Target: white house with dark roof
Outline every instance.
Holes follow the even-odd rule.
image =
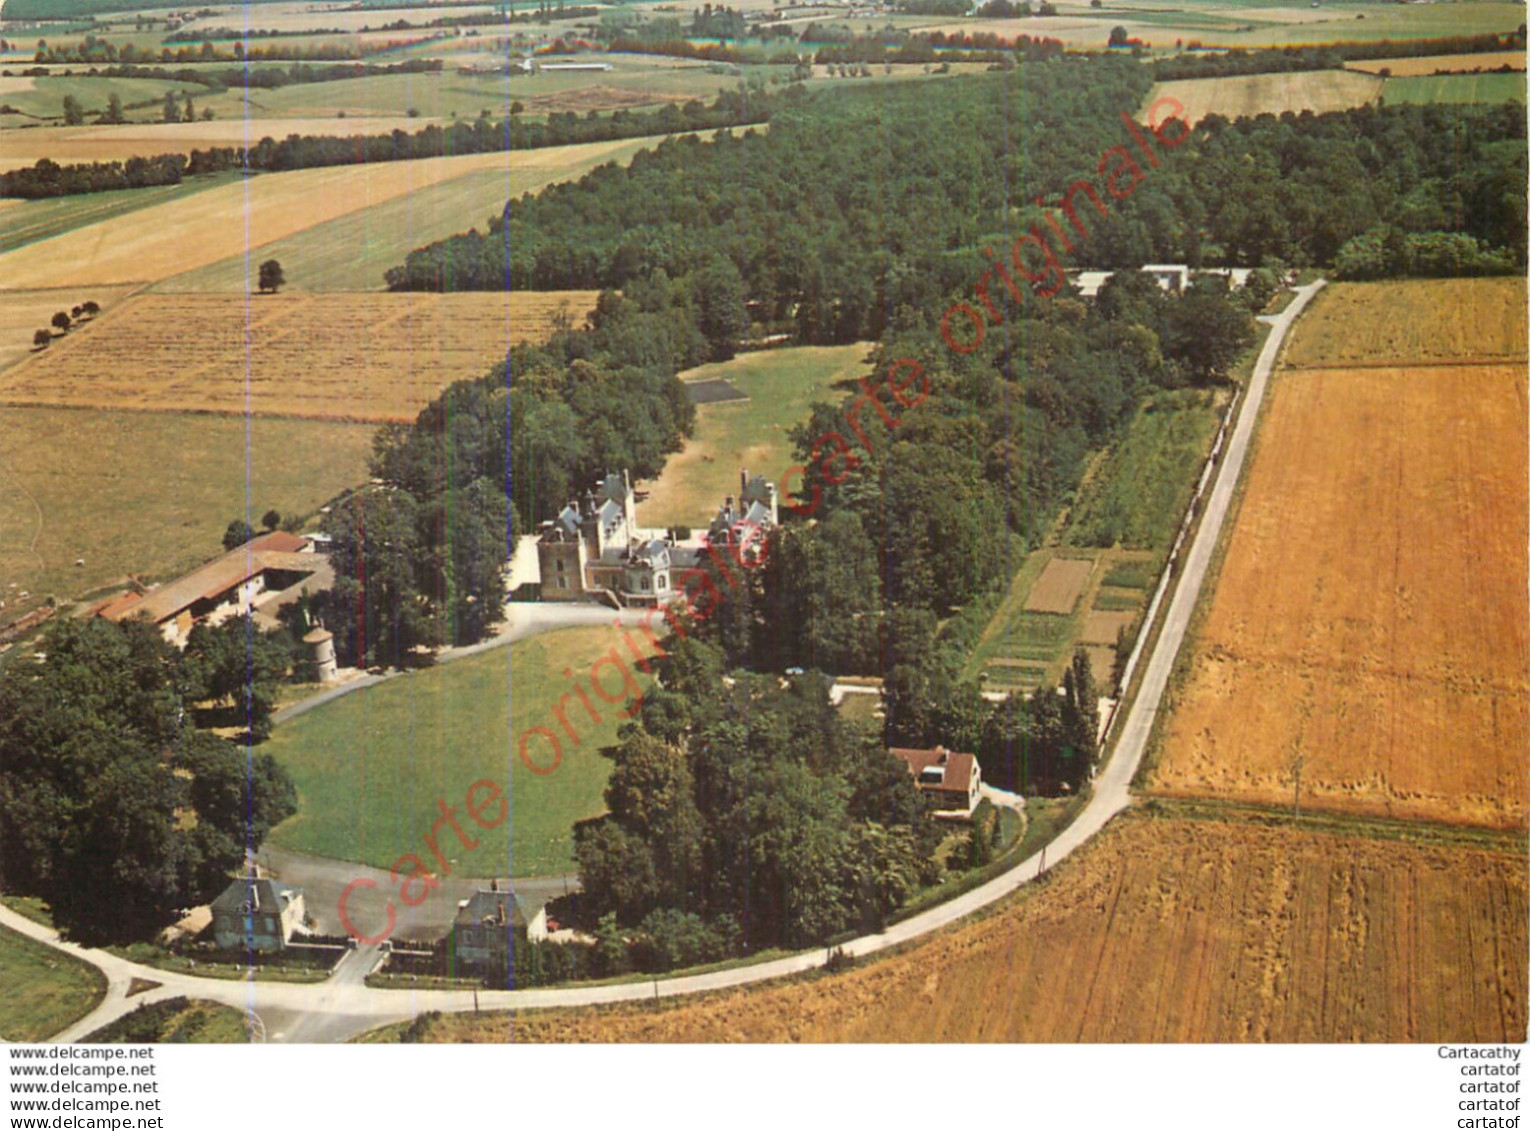
[[[234,950],[273,951],[284,949],[302,925],[305,914],[302,889],[267,878],[247,877],[232,881],[210,905],[214,938],[218,948]]]
[[[516,937],[524,937],[533,942],[545,940],[548,934],[545,906],[515,894],[507,883],[503,888],[496,882],[486,889],[480,888],[469,898],[459,901],[451,932],[452,953],[459,967],[477,969],[509,967]]]

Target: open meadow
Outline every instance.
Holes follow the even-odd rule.
[[[595,303],[595,292],[326,295],[138,295],[0,376],[0,404],[58,405],[96,408],[268,415],[350,421],[409,421],[448,384],[488,373],[515,343],[545,340],[561,315],[578,326]]]
[[[1119,818],[1097,840],[995,913],[849,971],[693,998],[575,1011],[447,1015],[427,1022],[427,1039],[439,1041],[740,1042],[1521,1042],[1526,1038],[1526,863],[1522,852],[1366,838],[1326,831],[1134,814]]]
[[[680,452],[670,456],[659,478],[645,485],[652,494],[636,511],[640,524],[657,527],[684,524],[703,529],[728,495],[738,495],[740,468],[766,476],[783,494],[782,477],[795,460],[789,431],[806,418],[814,402],[835,402],[844,394],[840,386],[870,372],[866,362],[870,345],[861,343],[842,346],[792,348],[743,354],[731,361],[702,366],[681,375],[686,382],[725,380],[750,399],[742,402],[698,404],[696,431]],[[801,486],[795,476],[787,486]]]
[[[1526,73],[1521,70],[1512,73],[1430,75],[1387,79],[1383,97],[1389,105],[1406,103],[1437,104],[1526,102]]]
[[[0,620],[9,621],[53,594],[62,600],[123,582],[129,573],[150,580],[165,580],[222,552],[221,538],[230,520],[276,508],[284,515],[309,515],[335,495],[364,480],[375,427],[169,413],[106,412],[68,409],[0,407],[0,601],[6,602]]]
[[[0,996],[0,1039],[10,1042],[40,1042],[59,1033],[95,1009],[107,992],[106,980],[94,967],[6,928],[0,926],[0,968],[7,988]]]
[[[422,843],[437,818],[436,799],[460,807],[472,783],[487,778],[512,798],[509,822],[491,831],[467,825],[480,844],[469,851],[447,837],[454,872],[479,877],[560,875],[572,866],[572,823],[604,812],[603,793],[611,765],[598,751],[613,743],[630,693],[624,693],[623,669],[642,687],[648,686],[617,630],[605,627],[569,629],[541,635],[357,692],[278,726],[265,748],[290,770],[299,791],[299,812],[271,833],[271,843],[292,850],[389,868],[403,853],[428,854]],[[541,734],[530,735],[524,763],[519,750],[520,739],[537,726],[559,734],[563,755],[550,772],[532,772],[555,764],[552,748]],[[573,692],[577,685],[600,717],[594,722]],[[630,631],[630,639],[652,654],[640,632]],[[616,654],[624,668],[606,658]]]
[[[1154,791],[1291,806],[1368,814],[1522,829],[1530,819],[1530,787],[1524,753],[1530,746],[1530,620],[1527,616],[1527,408],[1522,279],[1337,286],[1298,329],[1290,357],[1308,367],[1277,374],[1221,573],[1164,735]],[[1460,364],[1448,363],[1453,341]]]

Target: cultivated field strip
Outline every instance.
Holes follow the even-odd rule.
[[[1177,795],[1221,796],[1288,806],[1295,801],[1299,772],[1301,803],[1364,813],[1518,827],[1530,818],[1525,752],[1530,746],[1530,688],[1527,684],[1525,382],[1523,369],[1473,367],[1454,370],[1331,370],[1285,374],[1275,392],[1244,505],[1196,652],[1191,679],[1176,704],[1154,790]]]
[[[353,421],[407,421],[451,382],[486,375],[517,342],[545,340],[562,316],[578,326],[595,303],[596,292],[527,293],[266,295],[262,296],[142,294],[0,376],[0,403],[162,411],[235,413]]]
[[[1289,370],[1276,383],[1242,506],[1206,621],[1198,635],[1187,684],[1177,693],[1153,787],[1155,792],[1512,828],[1530,823],[1530,612],[1527,608],[1527,390],[1524,364]],[[1384,296],[1378,288],[1341,289],[1323,326],[1304,325],[1296,343],[1310,359],[1348,353],[1354,340],[1404,342],[1429,330],[1397,326],[1398,310],[1357,304]],[[1491,317],[1469,346],[1489,356],[1523,348],[1523,330],[1493,337]],[[1510,295],[1513,288],[1479,281],[1489,299]],[[1348,336],[1338,335],[1334,310],[1351,312]]]
[[[1526,283],[1523,278],[1441,279],[1348,284],[1329,288],[1305,315],[1284,359],[1290,368],[1390,367],[1446,363],[1522,362],[1527,358]]]
[[[1212,820],[1191,820],[1135,814],[1123,817],[1044,884],[988,919],[967,925],[887,959],[841,975],[676,1003],[673,1007],[519,1015],[513,1039],[586,1041],[1017,1041],[1062,1042],[1523,1041],[1526,1031],[1526,862],[1521,855]]]
[[[23,247],[0,257],[0,277],[10,289],[35,289],[55,286],[153,282],[256,249],[333,219],[481,170],[556,169],[631,146],[626,140],[521,151],[343,166],[267,174],[138,211]]]

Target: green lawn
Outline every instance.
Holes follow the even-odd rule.
[[[1508,74],[1497,73],[1411,76],[1387,79],[1382,95],[1387,104],[1418,103],[1499,103],[1513,101],[1526,102],[1526,73],[1519,72]]]
[[[634,139],[612,151],[600,151],[579,161],[563,161],[555,167],[532,167],[507,171],[485,170],[464,175],[380,205],[350,213],[257,249],[259,259],[278,258],[288,279],[301,280],[301,289],[309,292],[383,290],[385,270],[402,264],[410,251],[471,228],[486,232],[489,217],[499,215],[508,199],[539,190],[554,182],[576,179],[597,166],[613,160],[625,162],[636,152],[657,144],[657,139]],[[243,292],[248,285],[248,265],[243,254],[172,278],[152,288],[164,292]]]
[[[800,347],[744,354],[728,362],[703,366],[682,374],[683,379],[724,378],[750,397],[750,401],[699,406],[696,432],[681,452],[670,457],[660,477],[650,485],[651,498],[638,508],[638,521],[647,526],[667,526],[680,523],[703,529],[728,495],[738,495],[740,468],[764,475],[780,489],[781,477],[796,461],[788,431],[806,418],[813,403],[838,401],[845,393],[835,386],[852,382],[869,371],[864,361],[870,347],[865,343],[830,347]],[[795,476],[787,487],[801,486]]]
[[[107,986],[104,976],[84,962],[0,926],[0,984],[5,987],[0,996],[0,1038],[14,1042],[34,1042],[44,1040],[65,1029],[92,1011],[104,998]]]
[[[589,690],[593,663],[619,645],[621,634],[610,628],[582,628],[554,632],[391,681],[345,697],[279,726],[266,748],[291,771],[299,789],[300,811],[272,833],[272,841],[286,848],[388,868],[404,853],[416,853],[432,864],[424,839],[438,819],[437,801],[456,807],[465,832],[480,842],[469,850],[444,826],[438,843],[454,871],[481,877],[556,874],[571,866],[572,823],[604,811],[603,792],[611,764],[598,751],[615,740],[620,703],[609,705]],[[475,825],[466,817],[465,798],[472,783],[487,779],[512,798],[510,821],[490,831]],[[522,762],[518,745],[524,737],[529,761],[542,767],[552,762],[551,746],[532,727],[551,730],[562,740],[562,761],[550,773],[535,773]],[[607,661],[597,674],[613,699],[621,692],[621,673]],[[595,724],[572,692],[576,685],[585,691],[601,720]],[[566,695],[565,715],[578,743],[561,727],[555,708]],[[630,665],[632,656],[623,645],[618,653]],[[486,793],[475,794],[482,809]],[[647,681],[633,666],[632,677]]]
[[[1103,547],[1115,545],[1161,552],[1168,548],[1184,513],[1217,428],[1218,412],[1211,392],[1184,390],[1154,395],[1140,407],[1118,443],[1070,513],[1065,539],[1069,545]]]
[[[196,103],[206,90],[202,85],[147,78],[115,78],[73,74],[38,77],[31,89],[13,91],[0,96],[0,102],[9,104],[24,115],[55,120],[62,125],[64,97],[73,95],[87,115],[107,110],[110,95],[116,92],[125,107],[137,103],[162,100],[166,90],[174,90],[181,103],[188,91]],[[159,109],[151,107],[128,113],[129,119],[135,121],[159,120]],[[20,126],[24,120],[18,116],[7,116],[4,120],[8,126]]]
[[[0,576],[40,600],[50,593],[66,599],[115,582],[132,572],[152,581],[172,577],[222,552],[221,537],[231,519],[276,508],[284,514],[309,514],[344,488],[363,482],[375,426],[272,419],[42,408],[0,407]],[[7,616],[23,608],[10,600]]]
[[[240,179],[243,174],[232,172],[190,178],[177,185],[111,191],[19,203],[0,210],[0,255],[28,244],[147,207],[190,195]]]
[[[153,1043],[244,1044],[250,1041],[244,1014],[232,1007],[212,1002],[175,997],[139,1008],[83,1038],[81,1043]]]

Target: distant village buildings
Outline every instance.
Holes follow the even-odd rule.
[[[540,597],[546,601],[598,600],[618,607],[655,608],[683,598],[682,575],[699,564],[707,546],[737,548],[740,561],[757,558],[765,535],[780,522],[776,486],[761,475],[740,472],[740,495],[727,497],[709,527],[705,539],[676,539],[670,531],[639,528],[635,517],[636,497],[627,474],[610,473],[581,499],[573,499],[554,520],[542,524],[537,540]]]

